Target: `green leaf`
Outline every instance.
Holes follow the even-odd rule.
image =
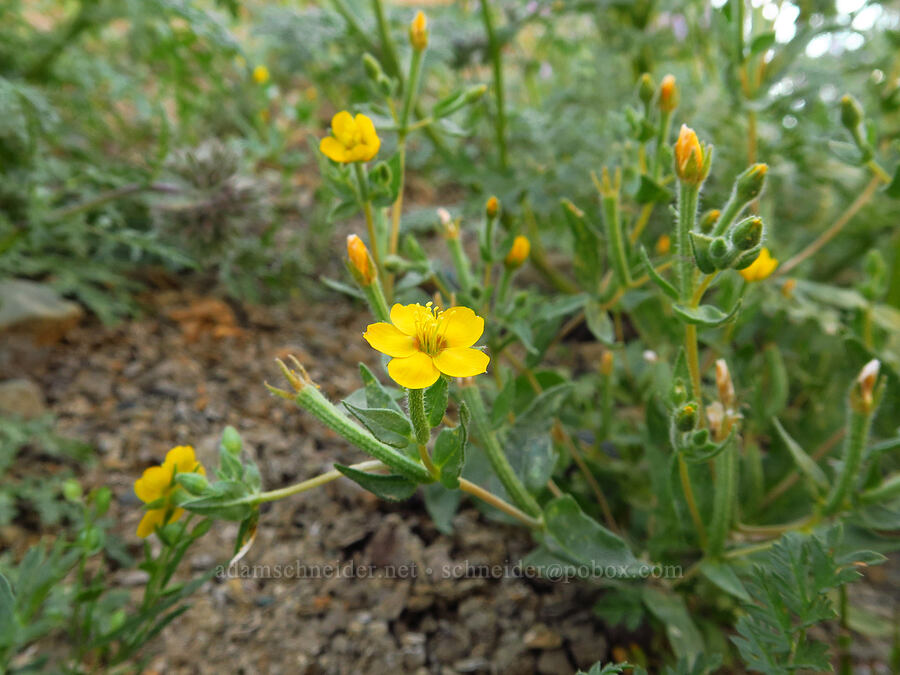
[[[432,457],[432,462],[440,471],[439,481],[448,489],[457,489],[459,485],[459,477],[465,463],[467,440],[467,429],[469,414],[464,402],[460,408],[460,424],[452,429],[442,429],[436,440]]]
[[[448,395],[449,387],[448,380],[444,377],[439,377],[439,379],[430,387],[424,392],[424,402],[426,414],[429,423],[432,428],[438,427],[442,422],[448,403]]]
[[[686,323],[711,327],[719,326],[729,321],[734,318],[741,305],[740,299],[727,314],[715,306],[709,305],[701,305],[695,308],[690,308],[677,304],[672,305],[674,312]]]
[[[885,194],[892,198],[896,199],[900,198],[900,164],[899,162],[895,169],[894,174],[890,183],[884,190]]]
[[[700,565],[700,571],[706,578],[721,589],[730,594],[745,602],[750,602],[751,599],[742,583],[732,567],[728,564],[711,560],[703,560]]]
[[[635,201],[640,204],[657,203],[667,203],[671,202],[674,196],[672,191],[655,181],[646,174],[641,174],[639,186],[634,196]]]
[[[613,323],[608,313],[597,300],[591,299],[585,304],[585,317],[588,328],[597,340],[606,345],[613,345],[615,342],[615,336]]]
[[[675,287],[663,278],[656,270],[651,262],[644,246],[639,247],[639,253],[641,261],[647,274],[654,283],[670,298],[674,300],[679,300],[679,295]]]
[[[359,363],[359,368],[361,379],[363,380],[367,406],[370,408],[381,408],[390,409],[402,414],[402,410],[396,400],[385,388],[364,363]]]
[[[565,557],[579,565],[588,565],[594,570],[603,570],[603,574],[609,576],[609,568],[614,569],[616,578],[626,578],[634,575],[636,566],[640,564],[631,552],[624,540],[585,514],[572,496],[565,495],[549,501],[544,508],[544,517],[551,550],[557,550]]]
[[[776,37],[775,32],[765,32],[759,34],[754,37],[750,44],[750,54],[755,55],[766,51],[774,45]]]
[[[680,658],[694,659],[704,651],[704,645],[702,635],[694,623],[688,610],[684,600],[681,596],[668,593],[652,588],[645,588],[643,592],[644,603],[648,610],[664,625],[669,642],[675,654]]]
[[[389,501],[402,501],[411,497],[416,491],[418,484],[403,476],[396,474],[377,474],[364,472],[341,464],[334,464],[335,468],[344,475],[380,498]]]
[[[450,535],[453,531],[452,521],[458,509],[463,493],[457,489],[447,489],[439,481],[423,486],[423,493],[426,508],[436,528],[443,534]]]
[[[413,441],[412,425],[407,418],[395,410],[384,408],[377,408],[363,409],[344,401],[344,405],[377,439],[386,444],[399,449],[407,448]]]
[[[772,422],[786,446],[799,470],[810,482],[814,492],[817,495],[820,490],[828,489],[828,480],[824,472],[816,463],[788,433],[783,427],[777,418],[772,417]]]
[[[15,604],[15,596],[9,583],[5,576],[0,573],[0,635],[5,637],[0,638],[0,644],[7,642],[6,637],[14,635],[16,627]],[[11,642],[15,643],[14,638]]]
[[[231,480],[223,480],[212,484],[204,496],[194,499],[189,499],[180,502],[179,506],[191,512],[224,520],[241,521],[248,517],[254,508],[247,501],[253,494],[243,482]]]

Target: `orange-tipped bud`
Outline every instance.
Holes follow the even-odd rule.
[[[682,125],[675,147],[675,170],[679,179],[686,183],[701,185],[708,175],[711,161],[712,147],[701,145],[695,132],[686,125]]]
[[[496,196],[491,196],[486,203],[485,211],[488,218],[492,219],[497,217],[499,213],[500,207],[500,203]]]
[[[658,239],[655,246],[655,250],[658,255],[662,256],[668,254],[671,248],[671,237],[667,234],[662,234]]]
[[[614,356],[612,351],[607,350],[602,353],[599,370],[601,374],[605,376],[609,376],[613,373],[614,361]]]
[[[410,25],[409,31],[410,41],[413,48],[418,51],[426,49],[428,42],[427,20],[425,15],[422,11],[418,11]]]
[[[351,272],[358,283],[363,286],[369,286],[375,281],[377,274],[374,262],[364,242],[356,234],[352,234],[347,237],[347,251]]]
[[[529,255],[530,251],[530,242],[527,237],[520,235],[515,237],[511,248],[505,259],[505,265],[510,268],[515,269],[519,267],[525,262]]]
[[[660,85],[658,103],[659,107],[662,111],[671,113],[677,108],[679,100],[679,96],[674,75],[668,74],[663,79]]]

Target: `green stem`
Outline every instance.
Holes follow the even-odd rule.
[[[384,10],[381,0],[372,0],[372,8],[376,18],[376,22],[379,34],[384,60],[389,73],[396,76],[400,73],[400,67],[395,45],[389,29]]]
[[[653,178],[658,181],[663,167],[664,149],[667,144],[670,133],[671,121],[672,115],[671,111],[662,111],[660,115],[659,126],[658,125],[653,172]]]
[[[631,283],[630,273],[626,256],[625,243],[622,233],[619,212],[618,193],[603,196],[601,200],[602,206],[603,220],[606,226],[606,233],[608,241],[609,253],[617,281],[621,287],[628,287]]]
[[[362,287],[373,313],[379,321],[389,322],[389,308],[379,279],[377,277],[371,284]]]
[[[535,529],[543,529],[545,525],[542,520],[530,516],[492,493],[464,478],[459,478],[459,484],[460,490],[476,497],[488,504],[517,519],[530,528]]]
[[[364,165],[360,162],[354,162],[353,165],[359,191],[359,195],[362,206],[364,212],[373,260],[380,277],[384,272],[380,255],[379,237],[376,231],[373,214],[372,205],[369,194],[368,181]]]
[[[827,516],[832,515],[844,507],[848,494],[855,486],[859,479],[859,472],[869,432],[874,411],[874,407],[868,411],[857,410],[851,405],[848,410],[847,431],[844,443],[843,461],[840,471],[823,508],[823,515]]]
[[[423,50],[413,49],[410,62],[409,75],[407,81],[407,85],[404,90],[404,98],[400,121],[400,132],[401,138],[405,138],[408,128],[408,124],[409,118],[417,97],[419,86],[424,52]]]
[[[494,470],[513,502],[530,516],[537,517],[541,515],[541,508],[515,473],[489,424],[483,401],[480,392],[476,386],[470,384],[461,388],[462,397],[468,406],[472,416],[472,423],[481,441],[482,446]]]
[[[320,486],[341,478],[343,474],[336,470],[331,470],[320,475],[286,487],[261,493],[255,496],[251,503],[255,505],[279,500]],[[370,460],[351,465],[350,468],[362,471],[386,467],[380,460]]]
[[[303,383],[293,399],[297,405],[308,411],[322,423],[368,454],[374,457],[395,471],[415,481],[427,483],[433,480],[432,475],[423,465],[383,443],[338,411],[336,407],[328,401],[313,383]]]
[[[691,301],[693,294],[693,278],[694,266],[689,234],[693,229],[695,224],[698,199],[699,186],[690,184],[682,181],[679,185],[678,200],[678,213],[675,242],[676,270],[679,287],[679,291],[682,303],[686,304]]]
[[[758,509],[764,494],[764,476],[762,462],[762,457],[759,446],[755,441],[746,442],[745,449],[744,465],[749,484],[749,502],[747,505],[747,511],[753,513]]]
[[[447,243],[458,279],[459,285],[464,294],[468,294],[472,286],[471,270],[469,261],[464,252],[459,237],[449,237]]]
[[[680,479],[686,502],[702,548],[706,549],[707,545],[707,540],[706,531],[695,499],[688,464],[680,455],[678,459]]]
[[[498,289],[496,302],[497,306],[503,306],[506,302],[511,279],[513,275],[513,270],[509,267],[504,265],[503,271]]]
[[[408,403],[408,408],[418,447],[420,458],[432,476],[438,477],[439,472],[432,462],[428,449],[431,433],[431,427],[425,410],[424,397],[424,389],[407,389]]]
[[[506,118],[504,96],[504,88],[501,46],[497,39],[494,27],[488,0],[481,0],[482,17],[488,41],[488,45],[493,69],[493,78],[497,112],[497,117],[495,126],[496,130],[500,164],[500,168],[505,171],[508,167],[508,160],[506,140]]]
[[[713,516],[711,522],[707,553],[710,557],[717,558],[723,553],[725,544],[733,522],[733,512],[736,496],[736,444],[733,440],[715,459],[715,473],[713,505]]]

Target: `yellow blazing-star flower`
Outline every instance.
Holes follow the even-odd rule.
[[[768,249],[764,247],[757,258],[751,265],[738,271],[747,282],[752,282],[764,280],[771,275],[773,271],[777,268],[778,262],[776,258],[772,257]]]
[[[710,168],[711,148],[701,144],[694,130],[682,124],[674,149],[675,159],[675,171],[679,179],[687,183],[699,185],[705,180]]]
[[[146,504],[163,498],[167,500],[165,506],[146,511],[137,529],[137,536],[146,538],[159,527],[175,521],[184,513],[184,509],[174,507],[169,503],[171,495],[180,488],[174,479],[176,473],[198,473],[205,476],[205,469],[196,459],[194,449],[190,446],[176,446],[169,451],[162,465],[148,468],[134,484],[134,490],[139,499]]]
[[[348,111],[341,111],[333,117],[331,125],[333,135],[323,138],[320,143],[320,151],[334,161],[342,163],[366,162],[372,159],[378,152],[381,143],[371,119],[363,114],[357,114],[354,118]]]
[[[399,385],[411,389],[422,389],[431,386],[443,373],[452,377],[471,377],[485,372],[490,359],[482,350],[473,347],[484,331],[484,320],[467,307],[455,306],[442,311],[429,305],[411,304],[407,305],[395,304],[390,311],[391,323],[381,322],[369,325],[363,337],[374,349],[394,358],[388,364],[388,373]]]
[[[268,69],[265,65],[257,65],[254,69],[252,74],[254,81],[258,84],[264,84],[268,82],[270,78],[270,73]]]
[[[427,47],[428,41],[427,20],[425,15],[422,11],[418,11],[410,25],[409,30],[410,42],[414,49],[418,51],[422,51]]]

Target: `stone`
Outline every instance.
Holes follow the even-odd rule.
[[[557,649],[562,646],[563,639],[561,635],[544,624],[537,624],[528,630],[524,637],[524,642],[527,647],[532,649],[551,650]]]
[[[18,332],[30,334],[40,343],[54,343],[79,322],[84,313],[79,304],[64,299],[48,285],[20,279],[0,279],[0,332]]]
[[[47,412],[42,391],[36,383],[28,379],[14,379],[0,382],[0,417],[20,417],[24,419],[33,419],[42,415]]]
[[[537,672],[541,675],[568,675],[573,672],[572,666],[564,650],[560,649],[544,651],[539,655],[537,666]]]

